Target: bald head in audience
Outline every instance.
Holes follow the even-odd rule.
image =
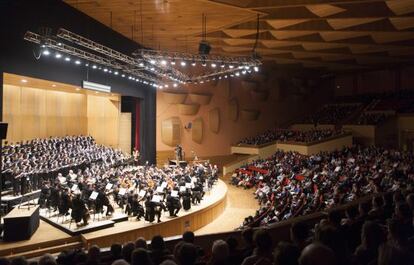
[[[313,243],[309,245],[303,250],[299,259],[299,264],[302,265],[334,265],[336,264],[334,252],[329,248],[325,246],[322,244],[317,243]]]

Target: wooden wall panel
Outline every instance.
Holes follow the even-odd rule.
[[[197,143],[201,144],[203,139],[203,119],[200,117],[196,119],[192,122],[192,140]]]
[[[180,118],[176,117],[172,117],[163,121],[162,120],[161,129],[161,139],[163,143],[170,146],[174,146],[180,143],[181,139],[181,122]]]
[[[81,135],[85,135],[89,134],[96,138],[98,143],[114,147],[118,147],[119,132],[118,130],[119,124],[120,101],[116,100],[111,101],[109,97],[89,95],[81,93],[73,93],[42,88],[24,87],[13,85],[4,84],[3,95],[3,121],[9,123],[9,128],[7,138],[8,142],[14,142],[24,140],[29,140],[35,138],[46,138],[52,136]]]
[[[120,113],[119,126],[119,130],[118,146],[123,152],[127,153],[131,153],[131,122],[132,118],[131,117],[131,113]]]
[[[210,109],[208,118],[209,120],[209,127],[211,132],[218,133],[220,128],[220,110],[219,108],[215,108],[211,110]]]

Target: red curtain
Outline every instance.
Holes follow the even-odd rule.
[[[135,138],[135,144],[134,149],[139,150],[140,150],[140,101],[141,100],[137,99],[135,101],[135,134],[134,132]]]

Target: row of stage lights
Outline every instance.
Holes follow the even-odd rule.
[[[172,60],[168,62],[167,60],[161,60],[157,62],[156,60],[152,59],[150,60],[150,64],[154,65],[158,64],[162,66],[166,66],[169,64],[174,66],[178,64],[177,63],[175,59]],[[228,67],[229,69],[233,69],[235,68],[235,64],[217,63],[213,62],[208,65],[212,68],[224,68]],[[188,65],[190,63],[182,59],[179,64],[182,67],[184,67]],[[190,65],[194,67],[198,65],[197,64],[195,61],[191,61]],[[208,66],[206,62],[201,62],[200,66],[206,67]],[[258,66],[253,66],[254,69],[257,73],[259,70]],[[241,66],[238,68],[242,67],[248,69],[251,67],[249,66]]]
[[[259,66],[238,66],[236,69],[235,66],[231,64],[227,64],[222,63],[219,68],[226,68],[226,66],[230,69],[237,72],[231,73],[223,74],[213,77],[203,79],[192,82],[194,84],[203,84],[204,82],[208,82],[217,80],[226,79],[230,77],[237,77],[255,72],[259,72]],[[96,64],[91,64],[85,61],[84,66],[89,67],[93,69],[101,70],[105,73],[113,74],[129,80],[141,83],[152,86],[156,88],[167,88],[169,87],[168,83],[163,85],[152,82],[133,76],[124,73],[117,70],[113,70],[109,68],[104,66],[100,66]],[[72,61],[71,57],[67,55],[63,55],[62,53],[57,52],[53,55],[57,59],[63,58],[67,63]],[[143,67],[147,70],[151,71],[155,71],[155,68],[146,66],[142,61],[138,66]],[[43,46],[42,55],[46,56],[50,56],[51,54],[50,50],[44,47]],[[184,84],[187,82],[176,80],[174,80],[178,82],[172,84],[173,88],[178,87],[178,83]],[[158,62],[162,66],[166,66],[168,63],[165,59]],[[75,65],[82,65],[82,61],[79,59],[75,59],[74,62]],[[181,61],[180,64],[183,68],[187,65],[187,61]],[[210,67],[215,68],[219,66],[215,63],[211,63]],[[150,64],[154,65],[157,64],[157,61],[151,59]],[[171,66],[176,64],[175,60],[170,61]],[[196,62],[192,61],[191,64],[192,66],[196,66]],[[205,63],[200,64],[204,67],[208,65]]]
[[[168,85],[162,85],[142,79],[139,78],[131,75],[126,74],[118,70],[113,70],[109,67],[101,66],[87,62],[85,62],[84,65],[86,67],[90,67],[91,69],[102,70],[104,73],[113,74],[116,76],[119,76],[126,79],[137,82],[152,86],[156,88],[161,88],[168,87]],[[62,53],[57,52],[53,55],[57,59],[62,59],[67,62],[71,62],[72,61],[71,57],[67,55],[63,55]],[[52,53],[48,49],[43,47],[42,54],[42,55],[46,56],[50,56],[51,54]],[[83,62],[79,59],[75,59],[73,64],[81,66]],[[178,87],[178,83],[174,83],[172,87]]]

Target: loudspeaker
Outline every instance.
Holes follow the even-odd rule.
[[[201,41],[199,45],[199,54],[204,55],[208,55],[210,53],[211,47],[209,43],[205,41]]]
[[[0,123],[0,139],[3,140],[1,139],[5,139],[7,138],[7,134],[8,124],[6,123]]]

